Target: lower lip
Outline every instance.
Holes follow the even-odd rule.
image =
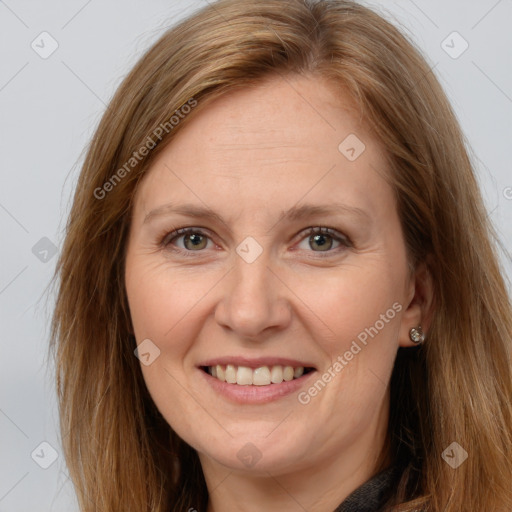
[[[312,371],[298,378],[278,384],[273,384],[260,386],[252,385],[241,385],[233,384],[221,381],[201,369],[198,369],[213,390],[230,400],[236,403],[245,404],[261,404],[270,402],[289,395],[300,390],[309,380],[311,376],[318,372]]]

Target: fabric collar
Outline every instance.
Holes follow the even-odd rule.
[[[384,503],[388,497],[388,492],[392,486],[396,479],[397,473],[397,468],[391,467],[379,473],[355,490],[336,508],[334,512],[379,512]]]

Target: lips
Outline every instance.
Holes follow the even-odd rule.
[[[204,382],[215,394],[233,403],[247,405],[252,404],[257,406],[283,399],[298,392],[309,383],[317,372],[317,368],[309,362],[283,358],[248,358],[231,356],[205,360],[196,368],[203,377],[200,381]]]

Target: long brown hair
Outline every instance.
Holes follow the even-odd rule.
[[[512,382],[511,369],[512,309],[496,253],[497,238],[484,208],[462,132],[440,85],[419,51],[394,26],[372,11],[349,0],[221,0],[207,6],[165,33],[134,66],[113,97],[92,139],[80,175],[54,280],[59,282],[50,347],[56,359],[63,449],[82,512],[206,510],[207,491],[196,452],[178,438],[157,410],[145,386],[137,357],[124,285],[124,257],[133,199],[138,183],[155,157],[210,100],[235,89],[255,85],[270,75],[306,74],[329,79],[333,86],[349,92],[387,154],[411,266],[426,261],[434,281],[435,309],[426,344],[420,348],[399,350],[391,382],[390,440],[394,462],[403,468],[401,482],[389,503],[404,511],[461,512],[512,510]],[[467,451],[468,459],[455,470],[440,455],[454,441]],[[149,151],[140,151],[150,136],[154,145]],[[182,115],[186,105],[196,105],[188,115]],[[178,115],[179,123],[168,121]]]

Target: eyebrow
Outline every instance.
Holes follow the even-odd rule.
[[[371,221],[370,215],[365,211],[359,208],[341,203],[332,203],[324,205],[305,204],[300,206],[294,206],[286,211],[282,210],[279,218],[276,224],[282,220],[295,221],[301,220],[307,218],[342,214],[354,217],[362,221],[367,222]],[[221,215],[206,207],[192,204],[181,204],[167,203],[152,210],[145,216],[143,224],[148,223],[155,218],[175,214],[186,216],[199,219],[209,219],[218,221],[226,225],[226,222]]]

